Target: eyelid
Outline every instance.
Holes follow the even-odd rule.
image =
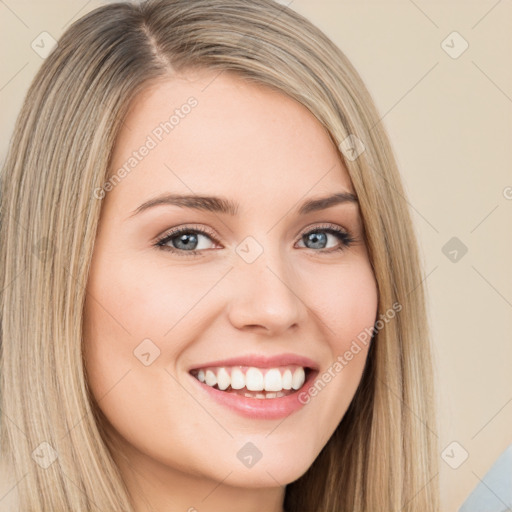
[[[347,234],[351,234],[348,229],[340,225],[334,223],[328,222],[323,222],[314,222],[301,229],[296,233],[295,238],[302,236],[307,233],[314,230],[329,229],[333,229],[337,231],[343,231],[347,233]]]
[[[314,223],[306,227],[299,231],[301,234],[297,242],[301,241],[303,236],[311,232],[320,231],[326,231],[336,235],[341,235],[345,237],[345,240],[340,240],[342,247],[335,249],[326,249],[315,251],[313,252],[328,254],[340,250],[347,249],[353,245],[361,241],[354,231],[338,224],[327,222]]]
[[[184,225],[171,228],[166,231],[155,240],[155,246],[159,243],[172,235],[176,235],[183,231],[192,232],[196,232],[207,235],[213,239],[216,243],[219,243],[216,235],[213,230],[205,226],[201,225],[190,225],[186,224]]]
[[[187,256],[199,255],[205,252],[207,249],[186,251],[167,246],[161,242],[178,235],[182,232],[194,232],[200,234],[206,235],[212,239],[216,244],[220,243],[217,236],[211,229],[206,226],[200,225],[188,225],[184,225],[175,227],[168,230],[157,238],[153,245],[159,246],[165,250]],[[344,241],[340,239],[341,247],[336,249],[323,249],[313,252],[324,253],[325,254],[348,248],[359,241],[352,231],[339,225],[328,222],[317,222],[311,224],[300,230],[294,238],[301,237],[296,240],[294,245],[302,240],[303,236],[313,231],[331,230],[337,234],[345,234],[347,239]]]

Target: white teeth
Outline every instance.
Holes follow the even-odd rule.
[[[205,376],[205,383],[210,386],[214,386],[217,382],[217,378],[214,372],[210,370],[207,370]]]
[[[271,369],[265,374],[264,381],[264,389],[267,391],[282,391],[282,380],[280,371],[277,369]]]
[[[253,367],[249,367],[247,371],[245,376],[246,384],[246,388],[250,391],[259,391],[264,389],[264,383],[263,376],[262,372],[258,369]]]
[[[290,390],[292,387],[292,373],[288,368],[284,373],[282,379],[282,388],[286,390]]]
[[[245,387],[245,377],[243,373],[240,369],[234,367],[231,373],[231,387],[236,390],[241,389]]]
[[[226,370],[226,369],[222,367],[218,370],[217,375],[217,383],[220,390],[224,390],[228,388],[230,385],[231,381],[230,376]]]
[[[242,389],[241,394],[245,391],[249,392],[263,392],[261,393],[245,393],[245,396],[249,396],[253,398],[277,398],[288,394],[301,388],[305,381],[305,368],[291,365],[287,368],[277,368],[261,369],[254,367],[232,367],[204,368],[199,370],[194,374],[198,380],[212,387],[217,386],[219,390],[235,392]]]
[[[304,384],[305,380],[305,373],[303,368],[299,366],[295,371],[293,375],[292,382],[292,386],[294,390],[298,390]]]

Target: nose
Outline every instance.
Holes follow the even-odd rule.
[[[292,328],[296,328],[301,325],[307,315],[306,297],[302,296],[297,285],[297,280],[292,271],[279,255],[271,257],[266,250],[257,260],[251,263],[241,260],[237,261],[236,268],[231,274],[232,290],[228,307],[228,317],[233,326],[240,330],[259,331],[269,336],[273,336],[281,334]]]

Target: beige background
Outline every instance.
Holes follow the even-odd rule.
[[[406,186],[425,265],[425,278],[431,303],[430,315],[435,347],[440,414],[438,434],[441,450],[457,440],[451,460],[457,459],[465,449],[470,457],[457,469],[452,469],[440,455],[443,511],[455,512],[500,454],[512,441],[512,271],[512,175],[511,170],[512,120],[512,34],[510,27],[512,4],[500,0],[464,1],[419,0],[371,1],[286,0],[288,5],[314,22],[328,34],[350,58],[370,89],[388,130]],[[13,125],[29,83],[43,61],[30,45],[43,30],[58,39],[68,23],[102,3],[98,1],[74,0],[33,1],[25,0],[0,0],[0,50],[2,58],[0,92],[2,114],[0,154],[3,161]],[[456,30],[470,46],[457,59],[450,57],[440,44]],[[441,250],[454,235],[468,248],[468,252],[453,263]],[[450,36],[445,44],[452,53],[461,48],[462,41]]]

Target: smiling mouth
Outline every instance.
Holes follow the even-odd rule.
[[[190,374],[202,383],[217,390],[250,398],[263,399],[272,399],[284,397],[295,393],[303,386],[309,375],[314,370],[310,368],[296,365],[287,365],[270,368],[260,368],[252,366],[234,366],[208,367],[191,370]]]

